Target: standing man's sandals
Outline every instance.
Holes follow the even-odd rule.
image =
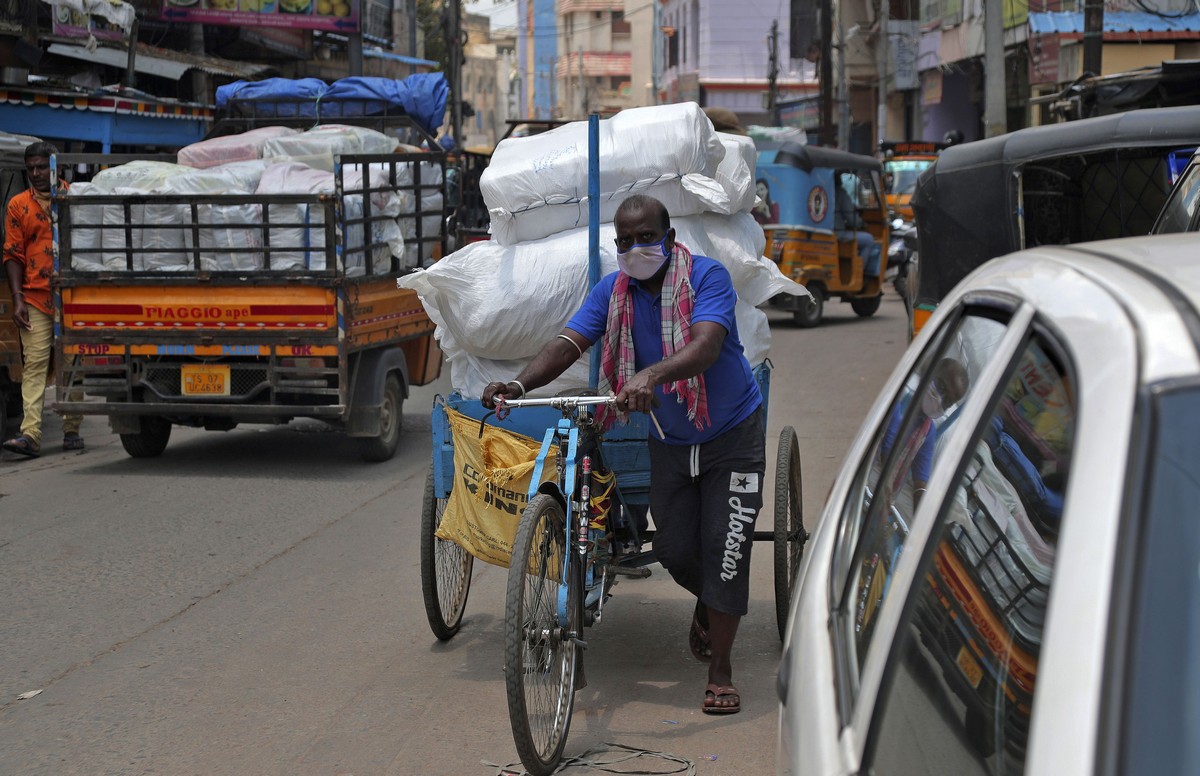
[[[699,618],[700,605],[699,601],[689,630],[688,639],[689,647],[696,660],[708,663],[711,659],[711,642],[706,630],[701,624]]]
[[[85,449],[85,443],[82,437],[77,433],[69,433],[64,435],[63,444],[63,451],[81,450]]]
[[[4,442],[0,447],[7,451],[19,454],[28,457],[38,457],[40,454],[40,443],[29,437],[24,435],[21,435]]]
[[[719,685],[710,683],[706,687],[705,696],[702,711],[707,714],[730,714],[737,713],[741,710],[740,701],[740,695],[736,687],[731,685]]]

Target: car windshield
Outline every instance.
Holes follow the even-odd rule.
[[[1200,665],[1195,658],[1200,652],[1200,522],[1196,518],[1196,506],[1200,501],[1200,483],[1194,474],[1200,469],[1200,387],[1160,392],[1153,404],[1147,492],[1141,506],[1140,544],[1130,625],[1129,700],[1124,706],[1125,737],[1122,757],[1125,773],[1200,773],[1200,739],[1194,734],[1200,719]]]
[[[915,188],[917,180],[921,173],[932,164],[932,160],[899,159],[885,162],[885,170],[888,183],[887,193],[894,194],[911,194]]]

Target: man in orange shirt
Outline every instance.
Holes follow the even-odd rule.
[[[19,436],[2,443],[4,450],[31,457],[40,455],[44,396],[50,373],[54,330],[50,280],[53,274],[53,242],[50,209],[50,157],[57,152],[51,143],[37,142],[26,147],[24,155],[29,188],[12,198],[7,206],[5,243],[3,247],[3,264],[13,295],[13,320],[20,330],[23,358],[22,393],[24,416]],[[85,445],[79,433],[82,417],[76,415],[63,418],[64,439],[63,446],[66,450],[81,450]]]

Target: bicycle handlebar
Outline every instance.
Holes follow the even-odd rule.
[[[526,399],[508,399],[501,396],[495,397],[494,402],[498,411],[502,406],[506,409],[513,408],[547,406],[563,411],[569,411],[581,406],[591,406],[605,404],[615,407],[615,395],[576,395]]]
[[[612,408],[616,408],[615,395],[578,395],[574,396],[562,396],[534,399],[507,399],[502,396],[494,397],[495,411],[498,419],[503,419],[507,416],[510,409],[526,407],[548,406],[559,410],[565,413],[569,413],[582,406],[592,406],[604,404]],[[666,440],[665,433],[654,414],[651,410],[648,414],[660,438]]]

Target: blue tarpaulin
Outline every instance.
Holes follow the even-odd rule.
[[[443,122],[449,89],[444,73],[416,73],[402,80],[373,77],[350,77],[337,80],[329,85],[315,78],[297,79],[274,78],[258,81],[240,81],[219,87],[216,94],[217,108],[224,108],[232,101],[237,101],[242,109],[255,102],[269,108],[270,115],[282,117],[342,118],[354,116],[369,116],[400,110],[412,118],[431,134],[435,134]]]

